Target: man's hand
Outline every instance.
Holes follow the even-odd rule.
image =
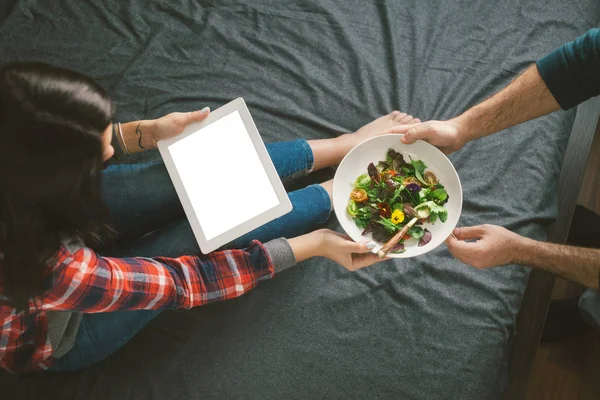
[[[461,134],[457,123],[452,120],[447,121],[430,121],[415,125],[401,125],[388,129],[385,133],[403,133],[401,141],[406,144],[411,144],[418,140],[424,140],[437,147],[446,154],[449,154],[460,149],[464,146],[465,141]]]
[[[457,228],[454,230],[454,234],[447,239],[446,243],[451,253],[459,260],[464,263],[480,269],[513,263],[518,257],[517,253],[522,242],[526,239],[502,227],[493,225],[482,225],[480,226]],[[466,240],[476,240],[467,242]]]
[[[150,134],[154,140],[154,142],[178,135],[190,124],[204,120],[210,113],[210,109],[206,107],[201,110],[189,112],[174,112],[153,121],[150,127]]]

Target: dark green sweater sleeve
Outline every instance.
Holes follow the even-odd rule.
[[[592,29],[586,34],[578,38],[574,41],[566,44],[538,61],[537,66],[541,76],[552,94],[562,109],[569,109],[594,96],[600,95],[600,29]]]

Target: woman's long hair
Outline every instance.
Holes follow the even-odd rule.
[[[30,300],[50,289],[43,284],[49,270],[49,264],[65,238],[79,239],[91,246],[98,246],[109,231],[107,213],[100,195],[100,182],[103,165],[102,135],[112,120],[113,112],[111,103],[104,89],[92,79],[76,72],[40,63],[29,62],[25,63],[11,63],[0,67],[0,294],[6,302],[20,310],[28,310]]]

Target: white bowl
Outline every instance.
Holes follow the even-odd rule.
[[[333,205],[335,213],[342,227],[351,238],[358,242],[372,240],[371,235],[362,236],[362,229],[358,228],[352,218],[347,212],[347,207],[356,178],[361,175],[367,173],[367,167],[372,161],[375,165],[380,161],[385,160],[389,147],[403,155],[406,160],[410,157],[421,160],[428,166],[427,171],[432,171],[444,186],[449,196],[449,200],[445,205],[448,211],[448,219],[444,224],[439,220],[433,224],[427,223],[422,225],[432,233],[431,242],[419,248],[417,239],[410,239],[405,241],[405,252],[397,254],[387,254],[391,258],[409,258],[424,254],[434,249],[445,241],[457,224],[461,213],[463,200],[461,183],[457,173],[450,161],[440,150],[426,142],[420,140],[413,144],[409,145],[401,143],[399,134],[391,134],[374,137],[359,144],[347,154],[338,167],[334,178],[333,189]],[[383,245],[379,243],[372,252],[377,253]]]

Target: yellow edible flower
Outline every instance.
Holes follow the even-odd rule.
[[[398,209],[399,210],[396,210],[392,213],[391,220],[396,225],[403,222],[405,218],[405,216],[404,212]]]

